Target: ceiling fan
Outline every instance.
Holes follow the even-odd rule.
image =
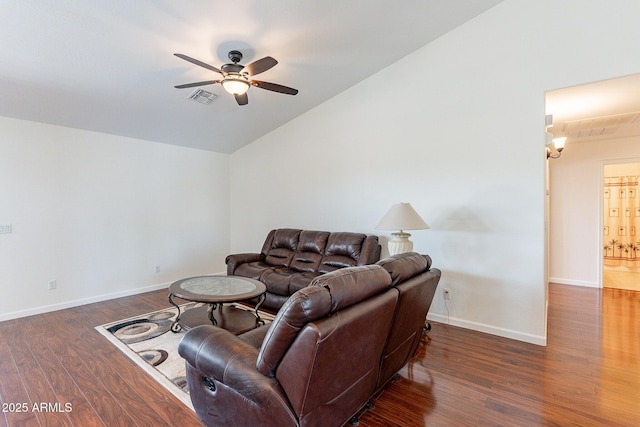
[[[296,95],[299,90],[273,83],[256,80],[252,80],[251,77],[264,72],[272,68],[278,63],[274,58],[267,56],[244,66],[238,63],[242,60],[242,53],[236,50],[229,51],[228,56],[232,63],[222,65],[220,69],[185,55],[177,53],[173,54],[182,59],[222,75],[222,79],[204,81],[174,86],[179,89],[220,83],[226,91],[233,95],[239,105],[244,105],[248,104],[247,92],[251,86],[276,92],[291,95]]]

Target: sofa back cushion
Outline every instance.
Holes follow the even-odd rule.
[[[330,233],[325,231],[305,231],[300,232],[297,251],[294,255],[291,263],[290,268],[298,272],[316,272],[323,257]]]
[[[345,232],[334,232],[329,236],[324,255],[320,263],[318,271],[322,273],[327,273],[342,268],[356,266],[361,254],[363,242],[367,236],[365,234]]]
[[[371,265],[344,269],[318,277],[308,289],[320,287],[328,292],[331,298],[329,315],[303,325],[289,346],[275,372],[276,377],[302,425],[320,425],[327,426],[342,425],[369,400],[375,388],[379,372],[380,360],[397,301],[397,292],[389,287],[391,279],[380,266]]]
[[[275,371],[281,361],[282,356],[288,349],[291,343],[296,337],[301,328],[308,323],[327,315],[330,308],[330,295],[326,289],[319,287],[308,287],[302,289],[287,299],[272,322],[264,338],[256,363],[257,368],[264,376],[275,377]]]
[[[285,228],[271,230],[266,239],[261,251],[264,261],[268,266],[289,268],[297,272],[305,273],[310,272],[327,273],[342,268],[363,265],[372,264],[379,260],[380,254],[380,247],[377,236],[362,234],[364,233],[341,232],[311,231]]]
[[[422,255],[414,252],[410,252],[391,256],[375,263],[386,269],[392,278],[392,284],[395,285],[429,269],[431,265],[431,258],[427,255]]]
[[[311,282],[311,286],[320,286],[328,290],[331,298],[330,312],[333,313],[351,306],[357,303],[373,296],[389,288],[391,284],[390,276],[381,267],[374,265],[356,267],[341,269],[328,274],[322,275],[317,277]]]
[[[297,248],[301,231],[296,229],[278,229],[276,230],[272,230],[267,237],[262,251],[265,256],[265,262],[272,266],[289,267]]]
[[[308,324],[338,311],[346,308],[388,289],[392,279],[382,267],[374,265],[369,265],[337,271],[318,277],[309,286],[298,291],[289,298],[278,312],[265,337],[256,364],[259,371],[265,375],[273,377],[284,355],[297,337],[300,330]]]

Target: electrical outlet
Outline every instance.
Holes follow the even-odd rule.
[[[51,280],[53,281],[49,281],[48,285],[48,289],[51,290],[55,290],[57,287],[57,280]]]
[[[449,288],[445,288],[443,289],[444,299],[451,299],[451,290]]]
[[[155,273],[159,273],[161,270],[161,266],[159,265],[155,265]]]
[[[1,224],[0,227],[0,234],[11,234],[12,232],[12,224]]]

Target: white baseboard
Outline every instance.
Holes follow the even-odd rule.
[[[437,314],[428,314],[427,320],[450,325],[503,337],[542,346],[547,346],[547,340],[545,336],[534,335],[512,330],[460,319]]]
[[[580,286],[587,287],[600,288],[600,284],[596,282],[586,281],[582,281],[578,280],[561,278],[553,277],[549,277],[549,282],[554,283],[566,285]]]
[[[167,289],[170,283],[163,283],[145,287],[107,294],[65,302],[18,311],[0,315],[0,321],[15,319],[65,309],[79,306],[108,300],[163,289]]]

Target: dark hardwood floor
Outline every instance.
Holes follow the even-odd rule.
[[[548,347],[542,347],[436,323],[415,360],[400,372],[400,380],[392,383],[374,400],[375,408],[364,413],[360,419],[360,426],[493,426],[581,425],[640,426],[640,292],[550,285],[549,326]],[[0,426],[198,426],[199,422],[194,414],[95,331],[93,326],[167,307],[166,290],[148,293],[0,323]]]

